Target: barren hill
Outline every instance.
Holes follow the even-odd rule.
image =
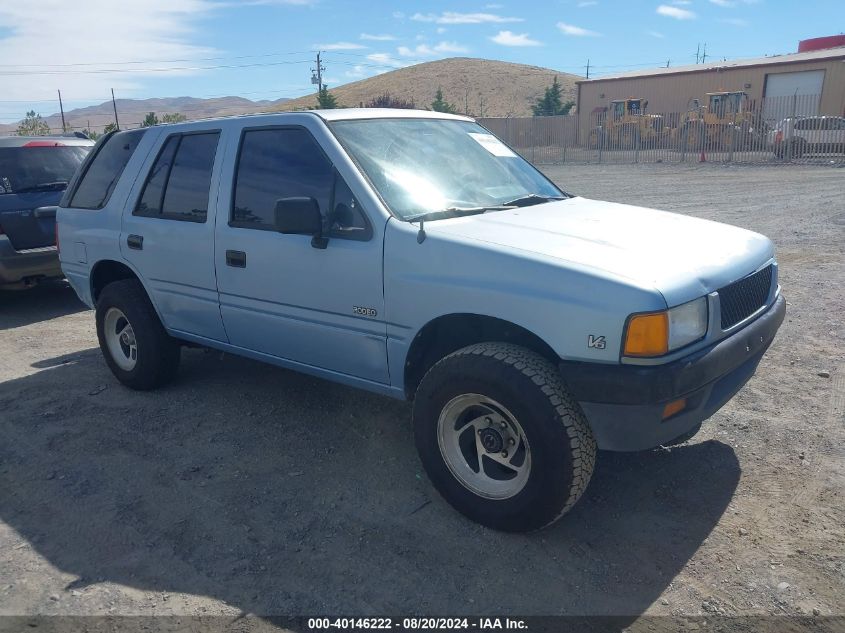
[[[413,102],[420,108],[430,107],[438,87],[442,88],[445,99],[456,106],[458,111],[480,116],[531,116],[531,106],[556,75],[561,86],[564,100],[575,99],[575,83],[580,77],[546,68],[491,60],[468,58],[451,58],[407,67],[355,82],[328,88],[341,106],[357,107],[373,98],[388,93],[392,96]],[[285,102],[274,109],[282,110],[309,109],[314,107],[316,99],[314,94]]]
[[[139,125],[147,113],[154,112],[159,116],[168,113],[182,113],[189,119],[196,119],[259,112],[277,108],[285,99],[274,101],[252,101],[246,98],[229,96],[225,97],[204,99],[191,97],[153,98],[140,100],[130,99],[117,99],[116,104],[120,123],[123,128],[133,128]],[[95,131],[102,131],[104,126],[114,121],[113,105],[110,100],[97,105],[65,111],[66,124],[73,129],[89,128]],[[41,114],[54,132],[61,131],[61,118],[59,113]],[[14,132],[18,124],[0,124],[0,135]]]

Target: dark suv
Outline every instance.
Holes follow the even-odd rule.
[[[55,241],[55,219],[56,207],[69,181],[94,144],[90,139],[71,137],[15,137],[0,138],[0,289],[28,287],[41,280],[62,277]]]

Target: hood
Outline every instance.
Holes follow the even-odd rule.
[[[762,235],[730,225],[652,209],[576,197],[535,206],[438,221],[425,225],[431,235],[440,234],[475,240],[559,260],[583,267],[597,269],[637,284],[651,286],[661,292],[670,307],[709,293],[751,273],[774,257],[772,241]]]

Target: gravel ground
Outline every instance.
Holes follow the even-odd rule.
[[[722,167],[708,164],[553,167],[547,173],[569,190],[585,196],[652,206],[735,224],[767,234],[776,242],[789,315],[754,379],[687,444],[667,450],[630,454],[600,454],[592,484],[573,512],[553,528],[530,536],[499,534],[464,520],[437,496],[423,474],[413,447],[408,405],[244,359],[188,349],[177,382],[156,393],[136,393],[123,388],[112,378],[97,349],[93,318],[63,282],[0,298],[0,614],[377,614],[405,612],[503,614],[730,615],[845,614],[845,454],[845,336],[844,171],[830,168]]]

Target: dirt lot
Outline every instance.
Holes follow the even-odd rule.
[[[845,318],[845,210],[843,169],[644,165],[549,168],[549,174],[570,191],[592,197],[641,204],[728,222],[765,233],[777,242],[782,284],[789,303],[786,322],[754,379],[685,446],[637,454],[602,454],[588,492],[569,516],[547,532],[521,536],[498,534],[464,520],[437,496],[423,475],[413,447],[408,405],[243,359],[200,350],[186,351],[178,382],[157,393],[134,393],[120,386],[108,372],[97,347],[92,316],[63,283],[0,298],[0,614],[374,614],[412,612],[435,614],[845,614]]]

